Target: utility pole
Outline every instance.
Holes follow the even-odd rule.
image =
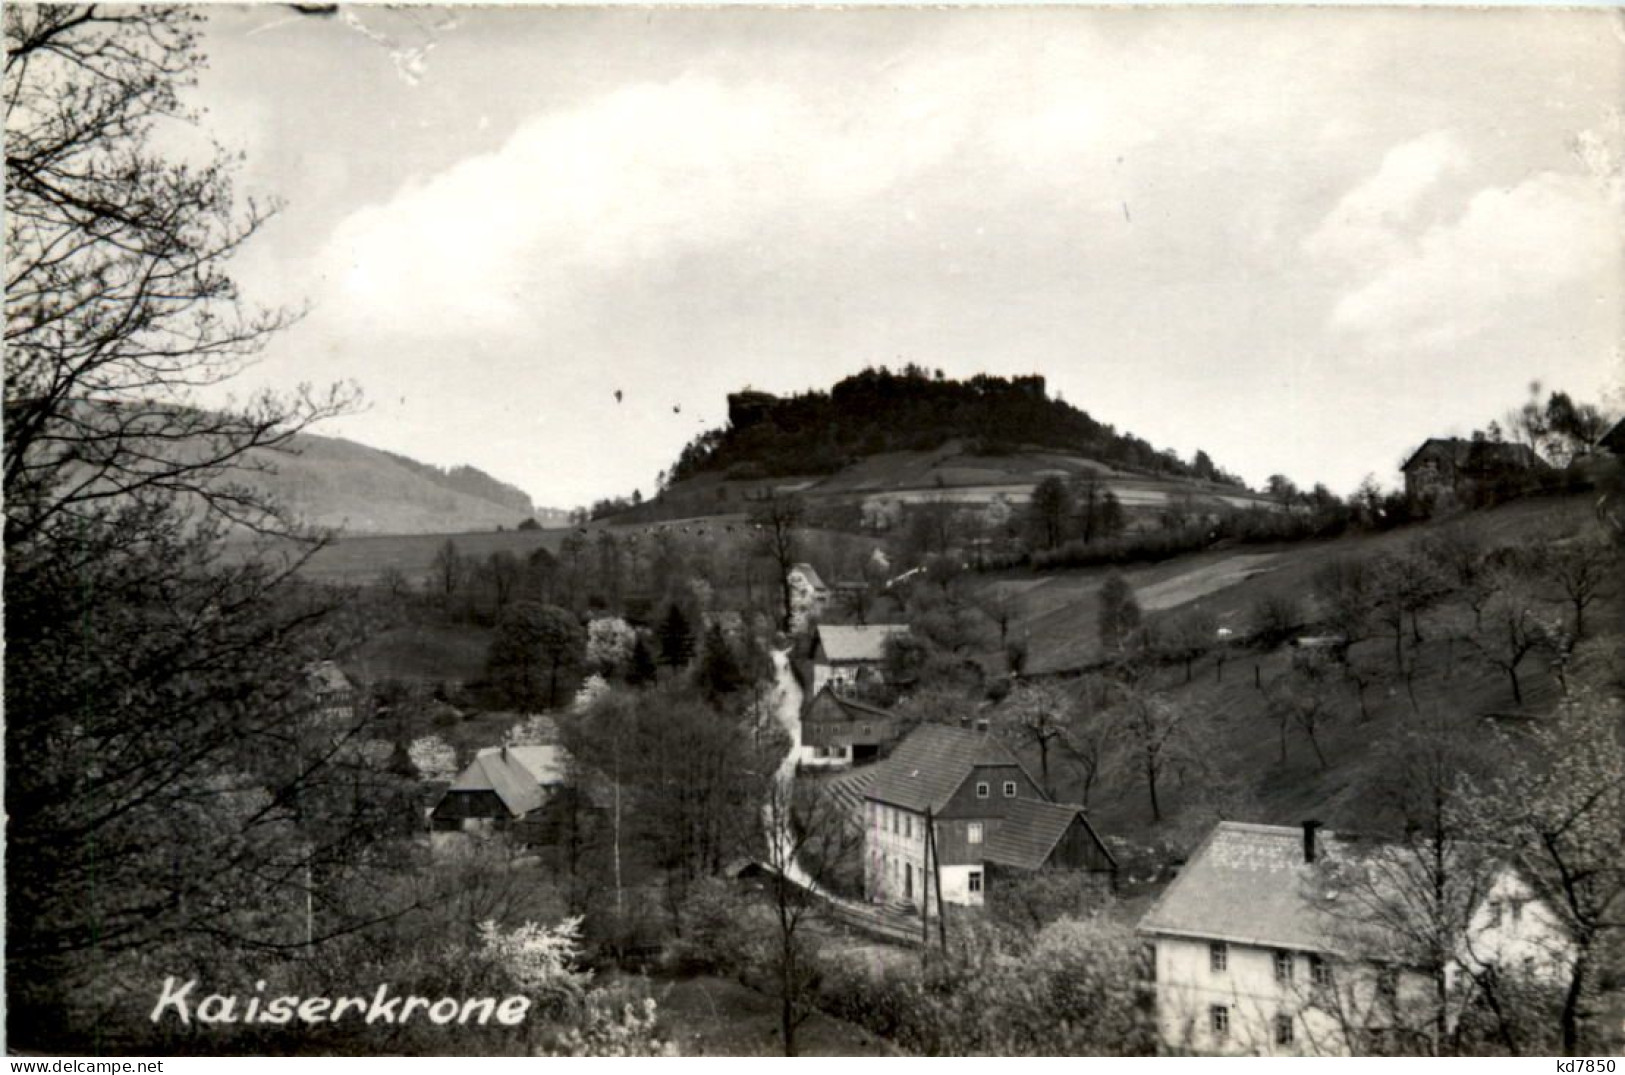
[[[939,935],[943,954],[947,952],[946,922],[945,909],[941,885],[940,862],[932,817],[928,809],[927,820],[928,859],[930,864],[935,888],[938,910]]]

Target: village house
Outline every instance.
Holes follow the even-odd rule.
[[[836,626],[819,625],[815,635],[811,694],[816,695],[828,686],[849,694],[884,682],[883,666],[886,642],[891,638],[908,636],[909,628],[905,625]]]
[[[895,719],[888,711],[843,697],[827,684],[810,701],[801,716],[800,739],[797,749],[797,764],[807,768],[836,769],[874,761],[883,747],[895,737]]]
[[[790,568],[785,577],[790,590],[790,631],[799,633],[807,629],[809,619],[816,619],[824,613],[830,604],[831,592],[817,571],[808,563],[797,563]]]
[[[1117,865],[1079,806],[1050,802],[1012,752],[981,727],[974,729],[924,723],[900,743],[863,790],[865,827],[865,889],[873,901],[922,907],[935,900],[939,875],[942,903],[983,907],[992,875],[1003,873],[1006,878],[1043,869],[1081,870],[1099,879],[1103,889],[1111,889]]]
[[[355,722],[359,694],[354,683],[334,660],[323,660],[309,665],[305,670],[307,685],[316,717],[325,725],[335,728],[347,728]]]
[[[1547,467],[1528,445],[1478,439],[1430,438],[1409,457],[1401,467],[1405,479],[1406,495],[1411,504],[1426,509],[1446,495],[1462,505],[1479,504],[1488,498],[1501,498],[1513,492],[1535,473]]]
[[[1599,440],[1599,448],[1614,455],[1625,455],[1625,418],[1616,421],[1613,425]]]
[[[540,810],[564,781],[567,755],[561,746],[552,745],[485,747],[453,781],[430,813],[431,828],[437,832],[460,831],[485,834],[500,831]]]
[[[1436,981],[1403,956],[1404,945],[1379,925],[1385,892],[1395,892],[1415,860],[1399,854],[1394,845],[1340,838],[1310,822],[1301,827],[1220,822],[1139,924],[1139,932],[1153,945],[1157,1028],[1163,1049],[1173,1052],[1249,1055],[1344,1055],[1368,1053],[1380,1045],[1408,1049],[1407,1035],[1429,1030],[1430,1021],[1413,1013],[1429,1011]],[[1551,982],[1562,974],[1568,946],[1557,920],[1513,870],[1492,870],[1446,978],[1452,990],[1463,970],[1492,966]]]

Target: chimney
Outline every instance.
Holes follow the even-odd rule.
[[[1323,824],[1317,820],[1307,820],[1302,823],[1303,837],[1303,851],[1305,863],[1314,863],[1317,857],[1316,832]]]
[[[984,734],[988,732],[990,727],[989,721],[985,718],[976,719],[975,726],[977,731]]]
[[[960,727],[963,729],[969,729],[971,725],[970,719],[969,717],[961,716],[959,722]]]

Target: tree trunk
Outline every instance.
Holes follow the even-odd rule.
[[[1577,954],[1571,972],[1560,1020],[1563,1052],[1564,1056],[1577,1056],[1579,1047],[1579,1010],[1584,991],[1588,962],[1586,954],[1583,950]]]
[[[1145,773],[1147,778],[1150,803],[1153,813],[1154,822],[1161,822],[1160,806],[1157,794],[1157,774],[1155,764],[1148,759],[1145,766]]]

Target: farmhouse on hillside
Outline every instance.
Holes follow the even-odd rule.
[[[1112,890],[1117,865],[1080,806],[1050,802],[1011,751],[982,728],[972,729],[924,723],[900,743],[863,790],[865,831],[865,890],[874,902],[905,903],[919,910],[935,899],[939,874],[942,902],[968,906],[983,906],[994,881],[1045,869],[1081,870],[1098,878],[1102,890]]]
[[[895,718],[886,710],[843,697],[827,685],[811,699],[801,717],[800,740],[797,750],[797,765],[812,768],[835,769],[875,761],[881,748],[895,737]]]
[[[908,636],[909,628],[905,625],[833,626],[821,625],[816,629],[811,694],[816,695],[828,686],[848,692],[884,682],[883,666],[886,642],[891,638]]]
[[[1599,439],[1599,447],[1615,455],[1625,455],[1625,418],[1621,418]]]
[[[436,831],[461,831],[487,834],[505,829],[541,809],[564,781],[567,753],[557,745],[485,747],[449,786],[431,812],[431,827]]]
[[[1476,439],[1430,438],[1409,457],[1401,467],[1404,474],[1407,498],[1411,504],[1423,508],[1431,507],[1441,496],[1448,496],[1463,505],[1483,503],[1487,500],[1502,498],[1518,489],[1527,479],[1546,466],[1528,445]]]
[[[1153,944],[1158,1034],[1164,1049],[1175,1052],[1262,1055],[1362,1055],[1389,1048],[1413,1051],[1425,1044],[1408,1036],[1429,1031],[1428,1020],[1406,1017],[1407,1006],[1432,997],[1436,982],[1406,957],[1403,941],[1381,928],[1382,908],[1424,889],[1429,879],[1418,876],[1417,859],[1392,845],[1335,837],[1311,821],[1300,827],[1220,822],[1139,924],[1139,932]],[[1455,983],[1464,969],[1493,967],[1550,983],[1563,973],[1570,947],[1556,918],[1512,869],[1491,869],[1446,982]]]

